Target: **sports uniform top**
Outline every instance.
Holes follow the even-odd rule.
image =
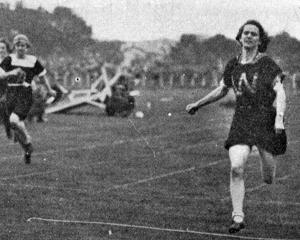
[[[21,68],[26,74],[25,82],[30,84],[35,76],[42,76],[46,74],[46,71],[42,65],[35,56],[31,55],[25,55],[23,59],[17,58],[16,54],[10,54],[1,62],[0,66],[3,70],[7,72],[17,68]],[[29,112],[33,102],[32,95],[32,91],[31,87],[19,86],[15,86],[9,87],[8,85],[7,94],[7,101],[6,99],[8,112],[10,114],[13,112],[19,116],[22,121],[27,117],[28,112]],[[17,77],[9,77],[9,83],[17,83]]]
[[[265,54],[259,53],[251,63],[241,64],[238,57],[229,61],[225,68],[224,75],[223,73],[224,84],[228,87],[234,90],[236,97],[236,108],[228,138],[225,144],[225,148],[228,149],[232,146],[238,144],[245,144],[251,147],[254,145],[258,146],[275,155],[283,154],[286,149],[286,136],[284,130],[282,138],[279,138],[275,131],[274,127],[276,114],[276,110],[273,104],[276,97],[276,94],[273,88],[275,78],[283,72],[278,65],[269,57]]]
[[[46,74],[46,71],[42,65],[35,56],[31,55],[25,55],[25,57],[21,59],[17,58],[16,54],[11,54],[5,58],[4,59],[1,63],[0,66],[3,70],[7,72],[17,68],[21,68],[26,74],[26,79],[25,81],[30,84],[31,83],[34,76],[42,76]]]

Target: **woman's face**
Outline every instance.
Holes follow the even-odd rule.
[[[8,55],[8,51],[5,43],[1,42],[0,43],[0,59],[2,59]]]
[[[19,58],[23,58],[25,55],[27,51],[27,44],[25,42],[19,41],[21,42],[17,42],[15,45],[15,48],[17,55]]]
[[[242,34],[240,40],[241,43],[243,48],[248,49],[253,49],[258,48],[261,42],[260,43],[259,29],[254,25],[248,24],[244,26]]]

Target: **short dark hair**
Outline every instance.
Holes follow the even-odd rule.
[[[270,41],[269,37],[267,33],[259,22],[255,20],[249,20],[243,24],[240,28],[237,35],[236,36],[236,40],[239,42],[244,29],[244,26],[247,25],[252,25],[256,26],[259,30],[259,35],[261,43],[258,47],[258,51],[261,52],[265,52]]]
[[[11,53],[11,47],[9,41],[6,39],[1,37],[0,39],[0,43],[1,43],[5,44],[7,52],[10,53]]]

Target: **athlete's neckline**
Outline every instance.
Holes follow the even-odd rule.
[[[241,54],[237,57],[238,63],[242,65],[254,64],[258,62],[258,60],[259,60],[263,57],[267,55],[264,53],[258,52],[252,60],[248,62],[244,63],[241,62]]]

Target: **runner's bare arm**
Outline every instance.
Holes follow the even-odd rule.
[[[187,105],[186,110],[188,112],[191,114],[193,114],[200,108],[204,106],[217,101],[227,95],[229,89],[224,83],[222,79],[219,86],[207,95],[196,102]]]
[[[281,76],[277,76],[273,84],[273,88],[276,94],[276,111],[275,128],[276,132],[280,132],[283,128],[284,130],[284,115],[286,107],[286,96],[284,88],[282,82]]]

